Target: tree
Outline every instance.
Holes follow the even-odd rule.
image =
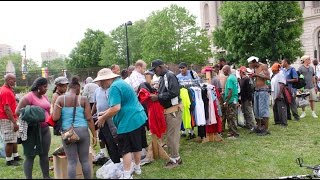
[[[99,30],[95,31],[91,29],[86,30],[84,39],[77,43],[77,46],[71,51],[70,56],[70,60],[67,61],[67,67],[72,69],[73,68],[82,68],[95,67],[99,66],[99,61],[101,61],[101,57],[100,56],[103,45],[106,38],[106,34],[103,32]]]
[[[303,22],[302,11],[297,1],[291,1],[287,2],[281,1],[270,1],[234,2],[230,1],[223,4],[220,10],[220,14],[223,20],[222,25],[213,32],[213,43],[219,48],[224,48],[233,58],[230,60],[239,63],[245,63],[247,58],[253,55],[259,57],[263,60],[268,59],[272,61],[276,61],[282,57],[286,57],[293,61],[298,56],[302,56],[302,53],[300,37],[303,31],[302,26]]]
[[[107,66],[107,67],[113,64],[118,64],[123,67],[127,67],[126,56],[126,49],[125,28],[123,24],[122,24],[110,33],[106,39],[105,38],[104,46],[101,53],[101,61],[98,63],[103,66]],[[128,39],[129,53],[130,63],[132,64],[137,60],[142,58],[142,50],[141,46],[142,46],[141,42],[143,37],[142,37],[145,25],[145,21],[144,20],[140,20],[135,22],[134,23],[133,21],[132,26],[127,26],[128,30]]]
[[[6,67],[10,59],[13,64],[16,72],[21,71],[22,65],[22,58],[21,54],[15,53],[13,54],[12,54],[5,56],[1,58],[0,59],[0,72],[4,72],[6,71]],[[39,67],[37,63],[32,59],[27,59],[27,70],[30,71],[39,70]]]
[[[190,14],[184,7],[180,7],[176,5],[170,5],[172,6],[163,9],[163,10],[154,12],[148,17],[143,36],[142,45],[143,52],[142,54],[144,59],[149,62],[157,58],[161,58],[166,62],[178,63],[182,61],[189,63],[204,64],[211,55],[209,47],[210,44],[205,31],[201,31],[199,27],[196,26],[196,17]]]

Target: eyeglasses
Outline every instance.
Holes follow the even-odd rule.
[[[187,67],[179,67],[179,69],[183,69]]]

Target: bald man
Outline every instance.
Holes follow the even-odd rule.
[[[110,68],[111,70],[114,74],[121,75],[120,68],[120,66],[116,64],[113,64],[113,66],[112,64]]]
[[[17,166],[21,165],[16,161],[22,160],[18,154],[17,147],[17,135],[19,127],[17,124],[17,117],[14,112],[15,112],[16,108],[16,100],[15,95],[13,89],[15,85],[16,81],[16,77],[14,74],[8,73],[10,74],[5,75],[5,84],[1,87],[0,92],[0,132],[5,144],[6,144],[5,148],[6,156],[6,165],[9,166]]]

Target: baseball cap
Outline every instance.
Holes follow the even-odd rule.
[[[183,68],[188,66],[187,65],[185,62],[181,62],[178,66],[179,68]]]
[[[281,66],[279,63],[274,63],[271,68],[272,71],[279,71]]]
[[[241,66],[239,69],[240,72],[247,72],[247,68],[245,66]]]
[[[65,77],[63,76],[59,76],[61,77],[57,77],[54,81],[55,86],[56,85],[61,84],[69,84],[69,80]]]
[[[152,61],[151,65],[151,69],[148,71],[154,71],[155,68],[161,65],[164,65],[163,61],[159,59]]]
[[[259,60],[259,58],[254,56],[252,56],[247,59],[248,63],[250,63],[254,60],[256,60],[257,63]]]

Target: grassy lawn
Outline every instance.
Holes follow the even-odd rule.
[[[183,161],[182,165],[174,169],[168,170],[163,167],[166,161],[158,160],[142,167],[142,175],[138,176],[134,174],[134,178],[161,178],[165,179],[178,178],[276,178],[282,176],[304,174],[312,172],[298,166],[295,162],[297,157],[303,157],[305,164],[311,165],[320,164],[318,156],[320,142],[320,135],[319,131],[320,123],[320,119],[312,119],[310,109],[307,109],[307,116],[298,122],[292,121],[288,121],[288,127],[284,128],[273,125],[273,114],[269,123],[271,134],[270,136],[261,137],[254,134],[249,134],[248,130],[239,128],[240,138],[235,140],[224,139],[224,142],[210,142],[203,144],[181,139],[180,153]],[[24,178],[24,175],[22,166],[16,167],[6,167],[4,158],[0,160],[0,178],[4,179],[15,178]],[[39,165],[39,161],[36,157],[33,172],[35,178],[42,178],[42,174]],[[60,137],[52,136],[51,153],[60,143]],[[317,114],[320,115],[320,104],[319,101],[316,105]],[[19,153],[23,156],[23,150],[21,145],[19,145]],[[94,166],[95,171],[100,167]],[[53,170],[50,175],[53,177]]]

